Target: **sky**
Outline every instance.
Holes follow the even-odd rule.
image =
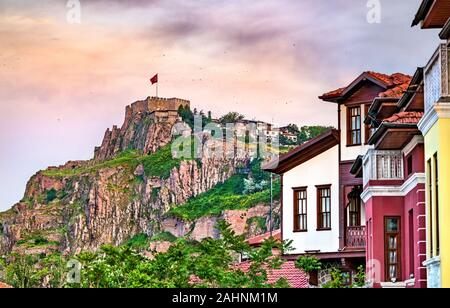
[[[71,23],[74,10],[66,5],[74,0],[0,0],[0,210],[6,210],[22,198],[28,179],[39,170],[71,160],[92,159],[94,146],[100,145],[106,128],[122,124],[126,105],[155,94],[155,88],[149,86],[149,78],[159,72],[159,96],[189,99],[198,110],[211,111],[216,118],[229,111],[237,111],[248,117],[284,125],[290,123],[301,125],[336,125],[336,106],[318,100],[320,94],[348,84],[363,71],[370,70],[386,73],[402,72],[412,74],[418,66],[423,66],[439,43],[436,32],[409,27],[421,0],[381,0],[380,23],[368,23],[368,0],[80,0],[81,23]]]

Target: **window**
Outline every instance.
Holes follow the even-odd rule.
[[[317,230],[331,230],[331,185],[324,186],[317,186],[317,197],[318,199],[317,204],[318,208],[317,212],[318,216],[317,223]]]
[[[434,189],[435,196],[435,214],[436,226],[435,230],[436,234],[436,255],[439,256],[440,254],[440,231],[439,218],[440,220],[439,213],[439,183],[438,162],[438,158],[437,153],[433,156],[434,162],[434,172],[435,190]]]
[[[385,220],[385,253],[386,275],[386,281],[390,281],[395,280],[400,281],[402,276],[401,273],[401,238],[400,217],[386,217]]]
[[[349,107],[348,110],[348,134],[347,138],[348,138],[347,142],[349,146],[354,145],[361,145],[361,107],[359,106],[357,107]]]
[[[429,234],[430,256],[431,258],[434,257],[434,250],[433,233],[434,235],[433,228],[433,193],[432,172],[432,164],[431,159],[427,161],[428,186],[429,190],[428,199],[429,214],[428,219],[428,226],[427,226]]]
[[[368,144],[368,142],[372,134],[371,124],[367,125],[366,123],[365,125],[365,144]],[[365,112],[364,117],[366,117],[369,113],[370,105],[365,105]]]
[[[413,172],[413,157],[411,154],[407,159],[407,172],[408,176],[412,174]]]
[[[349,226],[352,227],[356,227],[361,226],[361,217],[360,208],[361,208],[360,204],[360,200],[359,196],[352,196],[350,197],[349,210]]]
[[[409,264],[410,276],[414,278],[415,270],[415,261],[414,254],[415,256],[414,247],[414,237],[415,239],[414,232],[414,211],[411,209],[408,214],[409,230]]]
[[[298,188],[294,189],[294,232],[306,232],[307,230],[307,189],[306,187],[304,188]]]

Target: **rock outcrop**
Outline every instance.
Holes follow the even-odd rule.
[[[101,146],[95,149],[94,160],[104,160],[112,157],[130,148],[140,150],[148,154],[153,153],[159,148],[168,144],[171,140],[172,136],[171,132],[174,124],[179,121],[178,110],[181,106],[186,107],[190,107],[190,101],[175,98],[169,99],[150,97],[143,101],[138,101],[126,107],[125,121],[121,128],[113,126],[112,130],[107,129]]]
[[[191,198],[207,191],[235,174],[237,166],[248,164],[250,158],[244,153],[239,153],[232,157],[203,157],[196,159],[186,159],[177,161],[164,176],[151,174],[146,171],[149,166],[145,159],[153,155],[172,142],[172,130],[175,124],[181,121],[176,111],[179,106],[190,106],[188,101],[175,99],[167,100],[150,98],[127,107],[125,121],[121,129],[116,127],[107,131],[101,146],[96,148],[94,158],[89,161],[74,161],[59,167],[51,167],[34,175],[28,182],[23,200],[6,213],[0,213],[0,254],[15,251],[29,253],[42,253],[50,251],[58,251],[71,254],[86,250],[94,250],[105,244],[120,245],[135,235],[143,233],[152,236],[160,232],[168,232],[177,237],[188,236],[196,240],[218,236],[213,224],[220,218],[226,218],[240,235],[245,232],[252,234],[266,231],[268,206],[262,205],[246,211],[226,211],[221,217],[203,217],[195,221],[185,221],[167,215],[171,208],[184,204]],[[126,156],[119,156],[127,150],[134,151]],[[260,217],[258,222],[254,217]]]

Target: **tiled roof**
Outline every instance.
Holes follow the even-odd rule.
[[[363,73],[360,77],[365,75],[373,78],[379,81],[384,84],[387,89],[386,91],[379,94],[379,97],[385,97],[400,98],[404,92],[407,88],[411,80],[411,76],[406,75],[401,73],[397,73],[390,75],[369,71]],[[333,91],[324,94],[319,98],[324,99],[332,99],[339,98],[350,86],[337,89]]]
[[[270,232],[248,239],[247,241],[251,246],[255,246],[260,245],[266,240],[270,238]],[[275,230],[277,231],[273,231],[272,234],[273,238],[277,240],[281,240],[281,230]]]
[[[398,98],[402,97],[405,91],[407,90],[412,78],[411,76],[406,75],[399,73],[397,73],[390,76],[391,78],[390,88],[386,91],[379,94],[379,97],[383,97],[383,98],[387,97],[392,98]]]
[[[302,271],[296,268],[294,261],[285,261],[279,269],[271,269],[267,270],[267,283],[272,284],[278,282],[281,278],[285,278],[289,284],[293,288],[309,288],[309,279],[307,275]],[[235,265],[234,269],[247,273],[251,265],[251,262],[247,261]],[[190,278],[189,283],[192,285],[199,284],[203,282],[198,276],[192,275]]]
[[[268,277],[268,283],[273,284],[280,280],[281,278],[285,278],[289,284],[293,288],[309,288],[309,280],[306,274],[302,271],[296,268],[294,261],[287,261],[282,264],[280,269],[270,269],[267,271]],[[244,272],[248,271],[251,264],[250,262],[244,262],[238,265],[239,270],[240,268]]]
[[[346,89],[348,87],[344,87],[337,89],[326,93],[321,96],[321,98],[326,98],[330,99],[333,98],[337,98],[341,96]]]
[[[0,289],[3,289],[12,288],[12,287],[4,283],[0,282]]]
[[[387,123],[406,124],[416,124],[420,121],[424,114],[424,112],[403,112],[395,114],[389,118],[385,119],[383,122]]]

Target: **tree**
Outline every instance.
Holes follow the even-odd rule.
[[[321,269],[322,265],[321,263],[317,258],[309,256],[301,256],[296,260],[295,265],[298,269],[300,269],[306,273],[309,274],[314,271],[317,271]]]
[[[192,129],[194,126],[194,114],[191,110],[190,107],[186,106],[186,107],[182,105],[182,106],[179,107],[178,112],[179,115],[186,124],[188,124]]]
[[[301,144],[307,142],[307,141],[320,135],[333,128],[334,127],[314,126],[302,126],[298,135],[298,140],[299,144]]]
[[[289,124],[287,127],[287,131],[292,134],[298,135],[300,132],[300,131],[297,125],[295,124]]]
[[[271,239],[266,241],[261,248],[254,250],[245,242],[244,236],[237,236],[227,222],[221,221],[216,225],[222,236],[219,240],[209,238],[199,242],[193,242],[183,239],[178,240],[166,253],[158,253],[151,259],[145,257],[128,246],[119,247],[105,246],[97,253],[83,253],[76,258],[83,264],[81,276],[82,280],[80,285],[72,285],[73,287],[94,288],[188,288],[192,287],[203,288],[213,288],[217,287],[226,288],[251,288],[288,287],[287,282],[282,279],[272,284],[267,282],[267,270],[279,268],[283,262],[280,256],[273,255],[274,248],[284,251],[289,248],[290,243],[281,243]],[[250,258],[248,270],[244,272],[235,266],[236,256],[245,252]]]
[[[230,112],[220,118],[219,121],[220,123],[224,125],[228,123],[235,123],[245,118],[245,116],[237,112]]]
[[[178,110],[178,114],[186,124],[188,124],[193,130],[195,121],[195,116],[201,116],[202,122],[203,127],[212,121],[210,117],[211,112],[209,111],[208,113],[209,117],[205,116],[204,112],[202,111],[201,110],[199,114],[196,108],[193,113],[190,108],[191,107],[185,106],[180,106]]]

